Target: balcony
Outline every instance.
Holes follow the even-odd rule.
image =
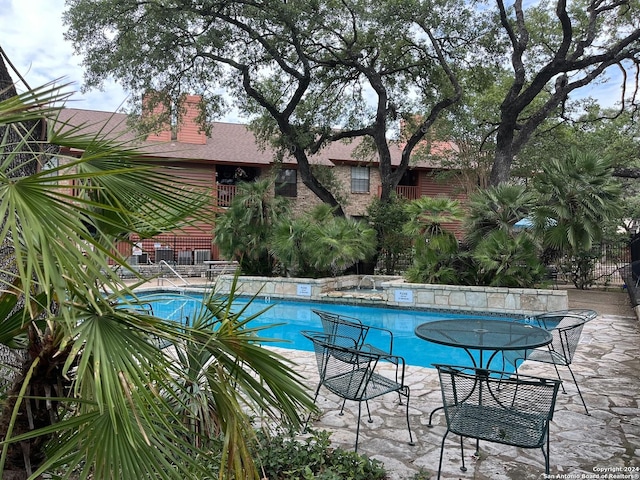
[[[410,201],[418,199],[420,196],[418,186],[398,185],[395,189],[396,194],[400,197]],[[378,187],[378,195],[380,198],[381,192],[381,187]]]
[[[222,207],[229,207],[232,201],[236,194],[237,189],[237,185],[225,184],[216,184],[217,200],[217,206]]]

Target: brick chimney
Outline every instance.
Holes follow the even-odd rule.
[[[156,131],[149,134],[147,138],[148,141],[166,142],[170,142],[172,138],[171,126],[169,122],[167,120],[157,127]],[[147,115],[152,117],[158,117],[162,115],[166,112],[166,107],[163,102],[159,102],[154,105],[150,112],[148,107],[152,100],[153,93],[146,93],[143,98],[143,115]]]
[[[206,135],[199,124],[197,120],[200,113],[199,106],[201,99],[201,95],[186,95],[182,98],[181,113],[177,133],[177,138],[178,142],[194,144],[206,144]]]

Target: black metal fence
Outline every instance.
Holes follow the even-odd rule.
[[[620,273],[621,280],[623,281],[629,295],[633,307],[640,305],[640,233],[632,237],[629,243],[629,260],[628,264],[621,268]]]
[[[615,244],[602,244],[599,248],[599,254],[593,268],[592,277],[596,286],[618,286],[622,287],[624,283],[619,271],[632,261],[631,257],[630,246],[625,243],[617,243]]]

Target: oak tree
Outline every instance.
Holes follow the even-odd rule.
[[[183,92],[201,93],[206,100],[210,113],[228,111],[230,104],[252,120],[252,126],[259,138],[296,159],[303,182],[322,200],[343,212],[334,195],[313,174],[313,156],[332,142],[360,140],[364,144],[362,162],[369,162],[377,155],[382,179],[382,197],[387,199],[410,164],[411,155],[439,114],[459,100],[461,91],[457,78],[458,70],[473,63],[467,54],[469,32],[476,30],[473,12],[463,1],[426,3],[416,0],[370,2],[366,0],[303,0],[292,2],[277,0],[248,0],[192,2],[97,1],[79,0],[69,3],[64,19],[68,28],[66,35],[84,58],[86,87],[98,87],[107,77],[113,77],[138,97],[150,89],[174,98]],[[392,164],[393,148],[401,150],[400,165]],[[402,138],[397,130],[402,120],[404,130]]]

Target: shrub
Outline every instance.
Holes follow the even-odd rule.
[[[377,198],[368,206],[367,214],[370,224],[376,232],[378,244],[378,263],[381,269],[381,273],[391,275],[397,273],[398,267],[402,261],[411,250],[412,237],[403,232],[403,225],[410,219],[405,207],[407,201],[393,194],[388,202],[383,202]]]
[[[303,440],[295,438],[295,432],[282,430],[268,434],[258,429],[252,449],[255,462],[263,479],[270,480],[382,480],[386,478],[386,472],[381,462],[352,451],[330,447],[330,432],[310,430],[307,438]],[[211,451],[200,460],[207,465],[211,475],[201,480],[213,480],[218,478],[223,442],[215,439],[210,443]]]
[[[375,252],[375,231],[364,222],[349,218],[334,216],[330,205],[322,204],[315,207],[309,212],[297,218],[283,221],[275,228],[270,239],[270,252],[280,264],[285,273],[294,276],[317,277],[340,274],[359,261],[371,258]]]
[[[329,438],[331,434],[325,431],[311,431],[311,436],[304,441],[294,439],[290,433],[283,433],[268,436],[262,433],[258,433],[256,463],[262,465],[264,477],[270,480],[297,480],[301,479],[310,480],[374,480],[386,478],[386,473],[381,462],[359,454],[355,452],[331,447]]]
[[[532,286],[544,278],[545,270],[538,257],[536,245],[530,236],[525,233],[512,234],[504,230],[495,230],[482,239],[471,254],[479,269],[481,283],[492,286],[517,287],[527,288]]]
[[[252,182],[241,182],[238,186],[238,191],[229,208],[215,218],[216,226],[214,232],[216,244],[219,248],[221,255],[226,258],[238,261],[243,274],[252,275],[271,275],[273,271],[274,261],[269,251],[270,237],[273,229],[282,220],[290,217],[290,212],[288,199],[278,196],[274,197],[272,193],[273,182],[269,179]]]

